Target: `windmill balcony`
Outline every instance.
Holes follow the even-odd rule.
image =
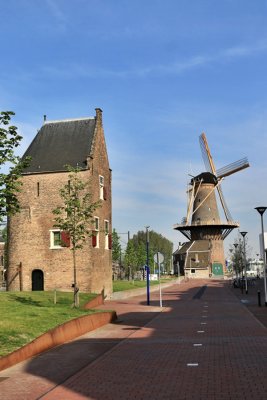
[[[173,228],[176,229],[187,227],[202,226],[211,226],[216,225],[231,226],[235,226],[233,227],[239,226],[239,223],[236,221],[223,221],[219,219],[207,220],[199,220],[191,222],[192,223],[187,222],[183,219],[181,223],[179,224],[175,224]]]

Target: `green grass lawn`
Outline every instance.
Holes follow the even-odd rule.
[[[94,312],[94,310],[83,310],[82,308],[76,309],[71,307],[73,300],[73,293],[57,292],[57,303],[54,305],[54,292],[41,292],[36,291],[32,292],[0,292],[0,357],[5,355],[15,350],[56,326],[74,318]],[[96,295],[90,294],[80,293],[80,305],[85,304]]]
[[[113,281],[113,291],[115,292],[133,289],[142,288],[146,287],[146,281],[141,281],[137,280],[133,281],[124,280],[126,281],[117,280],[115,281]],[[161,283],[171,282],[171,280],[174,280],[178,278],[176,276],[175,278],[171,278],[161,279]],[[159,283],[159,281],[150,281],[150,284],[151,286],[160,284]]]
[[[68,292],[57,292],[57,303],[54,305],[54,292],[36,291],[31,292],[0,292],[0,357],[4,356],[21,347],[47,331],[67,321],[83,315],[95,312],[94,310],[83,310],[82,308],[76,309],[71,307],[73,300],[73,293]],[[146,287],[146,281],[119,281],[113,281],[113,292]],[[94,298],[95,294],[90,294],[80,293],[80,305],[84,304]],[[150,281],[150,285],[155,285],[159,283],[158,281]],[[161,283],[168,282],[172,279],[162,279]]]

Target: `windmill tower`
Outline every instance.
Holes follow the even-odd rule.
[[[180,231],[190,241],[191,245],[187,248],[186,259],[186,269],[193,271],[202,271],[201,277],[205,277],[215,275],[222,275],[224,271],[224,254],[223,241],[233,229],[239,227],[239,223],[233,220],[222,192],[221,184],[224,178],[250,166],[249,165],[247,158],[243,158],[220,169],[216,170],[209,148],[206,136],[203,132],[200,136],[200,145],[206,170],[191,179],[188,195],[187,216],[183,219],[181,224],[174,225],[174,229]],[[219,201],[222,207],[224,214],[224,220],[220,219],[219,209],[216,197],[216,192],[218,193]],[[202,257],[199,256],[203,253]]]

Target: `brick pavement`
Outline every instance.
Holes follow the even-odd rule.
[[[257,319],[267,327],[267,310],[265,306],[265,300],[264,283],[263,279],[256,279],[252,281],[250,279],[251,284],[248,285],[248,293],[246,294],[243,288],[243,294],[240,288],[236,288],[234,289],[232,284],[230,287],[232,291],[248,309]],[[258,291],[260,291],[261,307],[258,306]]]
[[[40,357],[45,359],[42,368],[38,357],[19,367],[3,371],[0,376],[10,376],[0,383],[1,400],[26,399],[65,400],[69,399],[120,400],[139,400],[176,399],[180,400],[225,399],[267,399],[267,329],[253,317],[232,292],[228,283],[217,281],[190,281],[164,289],[163,294],[163,310],[159,313],[157,293],[151,295],[151,307],[145,306],[145,297],[141,296],[118,302],[107,302],[105,308],[116,309],[121,322],[104,327],[60,348],[70,349],[76,346],[71,355],[82,354],[85,361],[78,372],[69,371],[67,379],[63,382],[63,375],[58,372],[48,375],[46,371],[49,367],[62,372],[68,368],[71,361],[64,359],[68,353],[49,364],[49,351]],[[91,355],[97,343],[106,343],[106,349],[99,354]],[[17,385],[23,385],[23,377],[28,387],[23,394],[19,394]],[[9,387],[13,388],[12,394]]]

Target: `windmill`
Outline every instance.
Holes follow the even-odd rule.
[[[224,167],[216,170],[214,162],[210,151],[205,133],[202,133],[199,138],[202,155],[206,170],[191,179],[188,194],[187,216],[183,219],[181,224],[176,224],[173,228],[184,234],[194,246],[194,253],[197,254],[202,251],[208,253],[208,258],[202,261],[207,265],[202,265],[202,270],[207,270],[210,277],[216,270],[218,275],[223,273],[224,259],[223,241],[233,229],[239,227],[239,223],[234,221],[227,206],[222,190],[221,184],[224,178],[248,167],[249,165],[247,158],[243,158]],[[218,194],[219,202],[224,213],[224,220],[220,219],[218,204],[216,197],[216,191]],[[195,260],[195,257],[190,259],[189,270],[191,267],[191,260]],[[202,249],[206,246],[206,250]]]

